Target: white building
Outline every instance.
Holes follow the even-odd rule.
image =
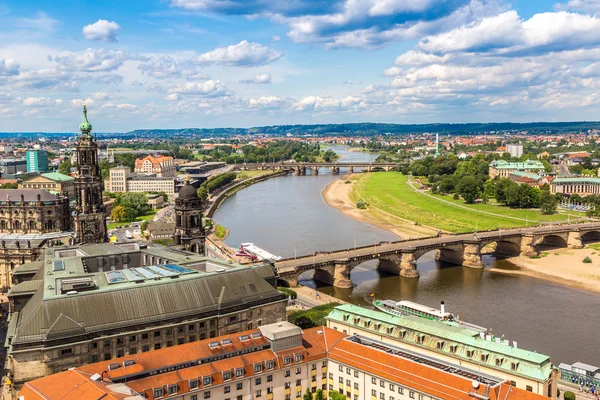
[[[519,158],[523,153],[523,145],[521,144],[507,144],[506,147],[507,152],[512,156],[510,157]]]

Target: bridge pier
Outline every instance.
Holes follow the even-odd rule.
[[[314,175],[318,175],[319,171],[319,167],[315,166],[313,168],[313,173]]]
[[[404,277],[411,278],[419,278],[419,273],[417,269],[417,265],[415,255],[411,251],[406,253],[402,253],[400,267],[399,275]]]
[[[334,279],[333,286],[340,288],[352,288],[353,285],[350,277],[351,267],[349,262],[335,262],[334,267]]]
[[[332,174],[334,175],[338,175],[340,170],[339,167],[332,167]]]
[[[297,287],[299,286],[298,281],[298,275],[296,274],[292,275],[291,275],[283,277],[279,277],[279,279],[285,282],[288,287],[292,288]]]
[[[483,268],[483,262],[481,256],[481,247],[479,243],[465,243],[463,253],[463,260],[462,265],[467,267],[474,268]]]
[[[581,232],[577,231],[572,231],[568,233],[567,247],[573,249],[580,249],[584,247],[581,236]]]
[[[532,235],[523,235],[521,239],[520,252],[522,256],[533,257],[537,256],[539,254],[535,246],[535,237]]]
[[[350,173],[354,173],[354,168],[355,167],[351,166],[349,168]]]

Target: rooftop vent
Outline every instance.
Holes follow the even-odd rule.
[[[135,365],[135,361],[133,360],[126,360],[123,362],[123,366],[126,367],[130,366]]]
[[[118,363],[108,364],[108,369],[109,371],[114,370],[121,368],[121,364]]]
[[[96,373],[94,374],[89,378],[93,381],[99,381],[101,379],[101,375]]]
[[[232,340],[228,338],[229,339],[225,339],[221,341],[221,345],[225,346],[226,345],[230,345],[232,344]]]
[[[215,349],[219,347],[219,342],[210,342],[209,344],[209,348],[211,349]]]
[[[60,288],[61,295],[72,291],[79,292],[96,289],[96,284],[94,280],[90,277],[83,277],[81,278],[74,278],[64,279],[60,281]]]

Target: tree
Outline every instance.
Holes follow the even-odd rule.
[[[125,207],[118,205],[119,206],[114,206],[111,212],[111,219],[116,222],[121,222],[125,220],[126,216],[126,211]]]
[[[347,399],[346,396],[345,396],[334,390],[329,392],[329,400],[345,400]]]
[[[315,394],[315,400],[326,400],[325,397],[324,393],[322,389],[318,389]]]
[[[540,196],[540,210],[542,214],[548,215],[555,214],[557,210],[557,201],[555,196],[551,194],[549,190],[542,190]]]
[[[569,391],[566,391],[563,396],[564,400],[576,400],[576,396],[573,392]]]
[[[309,388],[307,388],[305,393],[303,397],[303,400],[313,400],[313,396]]]
[[[462,196],[466,203],[473,204],[480,194],[480,189],[479,191],[478,183],[476,178],[472,176],[464,176],[460,181],[457,187],[457,192]]]
[[[70,160],[68,159],[62,162],[61,162],[58,168],[58,172],[59,172],[65,175],[69,175],[70,174],[70,170],[72,166]]]
[[[146,214],[151,208],[148,203],[147,195],[144,193],[140,193],[128,192],[126,193],[119,193],[116,198],[114,205],[117,206],[122,206],[125,210],[125,220],[129,221],[133,221],[137,217]]]

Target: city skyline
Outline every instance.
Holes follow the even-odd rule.
[[[600,73],[596,59],[600,49],[599,2],[581,0],[516,2],[467,0],[439,1],[298,1],[286,6],[272,1],[171,0],[147,2],[143,6],[107,1],[73,5],[66,2],[0,1],[0,105],[1,131],[75,131],[72,121],[85,101],[96,119],[103,122],[96,129],[103,132],[158,128],[213,127],[244,127],[280,124],[357,122],[364,121],[396,123],[597,120],[598,110],[595,79]]]

